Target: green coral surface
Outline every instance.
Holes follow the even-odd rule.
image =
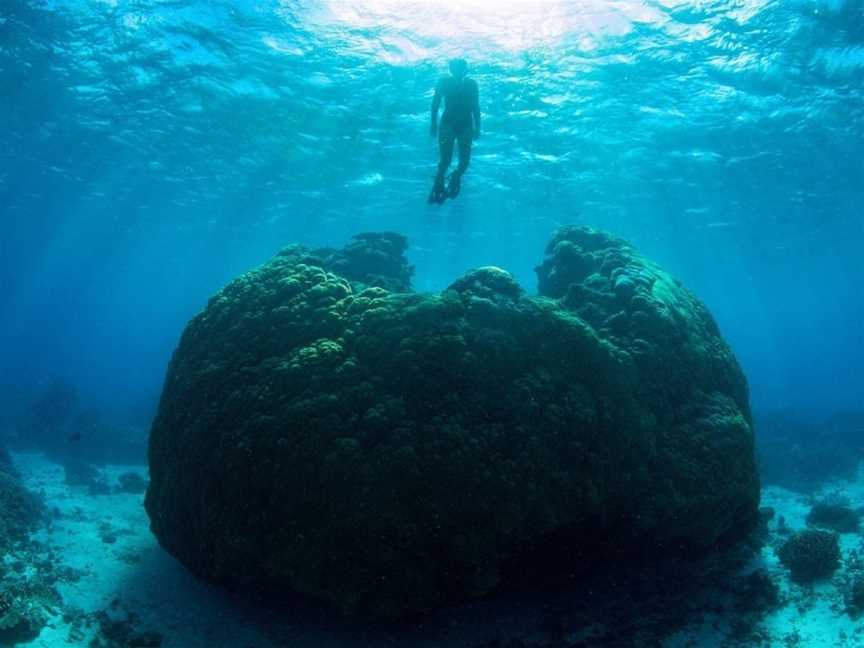
[[[358,235],[343,251],[289,247],[268,263],[228,284],[186,327],[170,365],[150,439],[151,482],[145,500],[152,528],[162,545],[197,574],[218,582],[290,590],[333,603],[344,610],[395,618],[490,593],[515,568],[543,551],[560,558],[562,571],[574,572],[594,558],[637,549],[644,554],[703,550],[746,533],[755,519],[759,496],[746,380],[708,311],[688,290],[621,240],[589,229],[570,227],[557,232],[539,269],[539,297],[526,294],[506,271],[491,266],[470,272],[441,293],[411,293],[405,238],[392,233]]]

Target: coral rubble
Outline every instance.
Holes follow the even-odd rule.
[[[0,549],[0,646],[35,639],[47,622],[49,605],[57,600],[56,592],[41,576],[41,569],[29,565],[31,556],[28,550],[29,537],[43,518],[44,505],[41,499],[23,486],[5,449],[0,449]]]

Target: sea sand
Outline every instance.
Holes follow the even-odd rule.
[[[105,643],[105,631],[115,623],[132,630],[132,636],[156,631],[165,648],[266,648],[286,646],[300,648],[404,646],[502,646],[566,647],[581,639],[584,645],[610,645],[592,642],[592,628],[565,629],[556,644],[536,628],[543,602],[507,597],[464,607],[453,613],[444,612],[424,622],[393,627],[341,622],[332,612],[297,602],[265,603],[201,582],[161,549],[149,530],[142,494],[119,492],[92,496],[85,488],[66,485],[63,468],[34,453],[13,456],[26,487],[44,494],[52,522],[33,537],[74,575],[56,584],[63,601],[37,639],[26,645],[40,647],[87,646],[95,636]],[[842,600],[855,551],[864,555],[864,535],[841,534],[844,564],[831,579],[808,587],[791,583],[775,552],[782,539],[781,516],[789,530],[803,529],[813,497],[769,485],[763,489],[762,505],[774,508],[770,539],[746,569],[766,568],[780,588],[781,605],[766,614],[759,623],[759,640],[735,638],[729,615],[706,611],[697,621],[653,644],[677,648],[688,646],[733,646],[864,647],[864,618],[851,619]],[[864,505],[864,469],[855,482],[837,482],[824,487],[815,497],[842,493],[855,508]],[[112,465],[101,469],[106,480],[116,487],[120,475],[131,470],[146,476],[146,467]],[[718,592],[716,610],[722,606],[723,593]]]

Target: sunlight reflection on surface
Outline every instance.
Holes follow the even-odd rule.
[[[595,49],[603,38],[625,36],[639,23],[662,24],[669,20],[663,8],[634,0],[585,0],[578,2],[563,0],[499,0],[493,4],[485,0],[461,0],[457,2],[443,2],[435,0],[369,0],[354,2],[343,0],[323,0],[307,13],[308,22],[326,30],[337,26],[365,34],[379,43],[378,54],[393,64],[411,64],[430,56],[433,50],[439,55],[444,51],[471,51],[485,54],[484,58],[491,58],[502,51],[510,53],[553,47],[565,39],[574,39],[583,49]]]

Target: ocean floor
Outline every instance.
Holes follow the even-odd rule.
[[[593,646],[733,647],[737,646],[864,647],[864,618],[851,619],[843,598],[853,573],[864,574],[864,536],[861,532],[840,534],[843,562],[831,579],[809,587],[793,584],[775,551],[791,531],[806,528],[805,518],[814,499],[840,494],[855,508],[864,507],[864,469],[855,482],[837,482],[811,497],[771,486],[763,490],[763,506],[774,509],[765,546],[738,569],[738,576],[761,569],[771,577],[779,591],[778,604],[741,610],[741,589],[716,587],[690,603],[686,618],[675,624],[676,607],[657,613],[658,606],[644,600],[652,594],[627,592],[630,614],[617,633],[609,626],[614,615],[604,615],[602,623],[591,619],[592,606],[608,604],[594,599],[595,592],[580,590],[544,595],[509,595],[438,614],[419,623],[385,627],[337,620],[330,612],[299,602],[258,602],[200,582],[161,549],[149,531],[142,494],[117,491],[120,476],[133,471],[145,476],[144,466],[109,466],[101,470],[112,492],[93,496],[85,487],[66,485],[64,469],[39,455],[21,454],[13,456],[25,486],[45,496],[51,523],[35,534],[25,559],[35,579],[44,574],[60,597],[45,608],[51,619],[35,640],[14,645],[53,648],[64,646],[108,647],[223,648],[359,648],[393,646],[480,648],[569,648]]]

